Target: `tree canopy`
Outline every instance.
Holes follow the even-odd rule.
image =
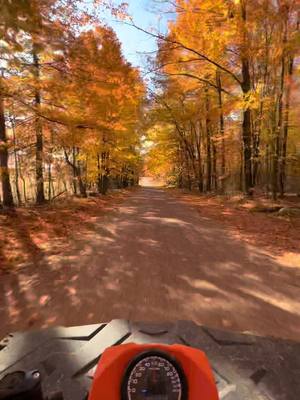
[[[1,79],[1,146],[0,150],[3,203],[7,206],[33,200],[40,204],[63,191],[72,190],[86,197],[87,190],[106,193],[110,179],[119,187],[136,182],[141,163],[139,154],[140,142],[139,116],[145,92],[138,70],[130,65],[123,57],[120,44],[113,30],[96,18],[97,3],[91,12],[84,10],[80,1],[58,0],[39,1],[4,2],[0,21],[2,41],[1,52],[3,71]],[[23,181],[23,190],[19,187]],[[15,184],[11,185],[12,176]]]
[[[287,173],[291,177],[299,174],[299,98],[296,93],[299,88],[299,3],[293,0],[277,1],[262,0],[214,1],[179,0],[168,4],[177,17],[170,23],[167,35],[150,33],[158,38],[159,51],[153,63],[158,89],[153,96],[153,112],[164,116],[153,119],[157,125],[156,148],[151,150],[149,157],[157,159],[159,150],[163,159],[172,150],[172,176],[180,185],[197,186],[202,190],[212,190],[241,189],[251,195],[255,186],[262,185],[273,191],[273,197],[285,193]],[[166,163],[167,173],[170,177],[170,163]],[[168,147],[164,146],[168,135]]]
[[[114,31],[100,20],[103,7],[110,8],[114,15],[124,17],[124,3],[118,8],[107,2],[94,0],[87,8],[81,0],[23,0],[16,2],[1,1],[0,32],[1,75],[0,80],[0,155],[2,202],[6,206],[32,201],[40,204],[68,190],[83,196],[95,191],[105,194],[109,187],[121,187],[137,183],[144,159],[147,170],[181,187],[197,188],[202,192],[222,192],[240,190],[251,196],[256,187],[272,193],[274,198],[288,191],[299,191],[300,158],[299,149],[299,106],[300,6],[297,0],[201,0],[180,0],[165,2],[174,16],[169,23],[166,34],[135,26],[157,39],[158,52],[148,63],[153,80],[147,89],[138,69],[129,64],[123,56],[120,43]],[[148,144],[147,150],[141,148],[145,136]]]

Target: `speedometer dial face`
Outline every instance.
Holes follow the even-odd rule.
[[[159,351],[151,351],[139,355],[129,366],[125,375],[122,388],[122,400],[186,400],[186,381],[182,370],[178,362],[168,355]]]

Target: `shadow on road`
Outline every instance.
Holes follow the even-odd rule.
[[[299,282],[295,269],[279,265],[268,255],[235,239],[224,229],[187,206],[183,205],[162,190],[155,188],[144,188],[132,194],[120,207],[119,211],[97,219],[82,231],[73,233],[71,244],[64,252],[65,240],[53,243],[42,253],[38,267],[27,268],[18,273],[2,277],[2,289],[0,299],[1,336],[13,330],[60,325],[74,325],[87,324],[119,318],[135,320],[168,320],[189,319],[208,326],[239,331],[250,331],[258,334],[282,337],[297,340],[300,336]]]

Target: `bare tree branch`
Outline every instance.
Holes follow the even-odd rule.
[[[227,68],[217,62],[206,55],[190,47],[185,45],[181,42],[177,40],[172,39],[168,37],[166,37],[161,34],[156,34],[152,32],[150,32],[138,26],[133,23],[128,23],[124,22],[124,24],[131,26],[142,32],[143,32],[155,38],[172,44],[177,45],[186,50],[192,53],[197,55],[202,59],[215,66],[232,77],[241,87],[242,85],[242,81],[231,71]]]
[[[167,75],[172,76],[183,76],[192,78],[197,80],[203,83],[205,83],[209,85],[217,90],[219,90],[219,89],[215,84],[208,80],[203,78],[201,78],[197,76],[190,73],[185,73],[186,72],[182,73],[167,73]],[[234,96],[233,94],[222,88],[221,91],[227,94],[227,95]]]

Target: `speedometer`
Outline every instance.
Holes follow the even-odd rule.
[[[168,354],[160,351],[149,351],[138,355],[129,365],[126,371],[122,384],[122,400],[187,400],[187,386],[185,376],[181,367],[177,361]]]

